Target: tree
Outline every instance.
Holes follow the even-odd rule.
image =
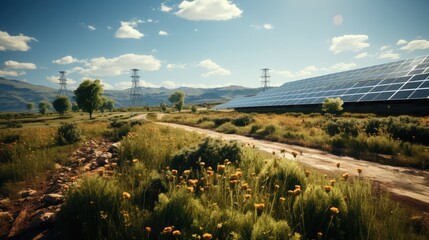
[[[38,105],[39,111],[41,114],[45,115],[49,109],[52,105],[48,102],[44,100],[42,101],[40,101]]]
[[[74,92],[74,93],[76,97],[76,101],[80,109],[84,111],[89,113],[89,118],[92,119],[92,113],[100,107],[102,103],[103,86],[101,84],[100,80],[84,80],[79,86]]]
[[[74,103],[73,101],[72,106],[71,108],[73,112],[78,112],[79,110],[78,104],[75,102]]]
[[[106,103],[106,108],[111,112],[113,111],[114,107],[114,99],[109,98]]]
[[[161,103],[160,106],[161,110],[165,113],[167,109],[167,105],[165,103]]]
[[[28,102],[26,105],[27,110],[30,111],[34,109],[34,104],[35,106],[34,102]]]
[[[343,107],[342,107],[344,103],[342,99],[341,101],[341,98],[326,98],[322,106],[322,111],[328,112],[331,113],[335,113],[339,112],[343,110]]]
[[[58,96],[53,102],[52,104],[54,108],[60,115],[64,115],[64,113],[70,110],[71,106],[71,104],[69,98],[66,96]]]
[[[180,113],[184,106],[185,97],[185,93],[181,91],[176,91],[170,96],[168,100],[170,101],[179,112]]]
[[[196,113],[197,112],[197,108],[194,104],[191,109],[192,114],[193,113]]]
[[[102,97],[102,103],[99,109],[103,114],[106,109],[110,111],[111,113],[114,107],[114,100],[106,97]]]

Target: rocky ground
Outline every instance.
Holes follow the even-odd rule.
[[[47,180],[41,182],[37,188],[34,187],[34,183],[28,183],[27,186],[33,186],[34,189],[26,188],[19,191],[16,199],[0,199],[0,239],[59,239],[59,234],[55,229],[56,215],[59,211],[64,200],[64,194],[70,186],[77,184],[77,180],[84,176],[87,176],[92,174],[111,175],[118,159],[116,154],[119,143],[114,143],[104,139],[87,141],[69,156],[64,166],[56,164],[55,169],[49,172]]]

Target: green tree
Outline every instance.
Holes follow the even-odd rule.
[[[42,101],[40,101],[38,105],[39,111],[41,114],[45,115],[49,109],[52,105],[48,102],[44,100]]]
[[[194,104],[191,109],[192,114],[193,113],[196,113],[197,112],[197,108]]]
[[[26,107],[28,111],[30,111],[34,109],[34,104],[35,106],[34,102],[28,102],[27,104],[26,102]]]
[[[111,112],[113,111],[114,107],[114,99],[109,98],[106,103],[106,109],[107,109]]]
[[[65,113],[66,112],[70,110],[71,106],[71,104],[69,98],[66,96],[58,96],[53,102],[52,104],[54,108],[60,115],[64,115]]]
[[[92,113],[100,107],[102,103],[103,86],[101,84],[100,80],[84,80],[79,86],[74,92],[74,93],[76,97],[76,101],[80,109],[84,111],[89,113],[89,118],[92,119]]]
[[[168,100],[170,101],[179,112],[180,113],[184,106],[185,100],[185,93],[181,91],[176,91],[170,96]]]
[[[167,105],[165,103],[161,103],[160,106],[161,110],[165,113],[167,109]]]
[[[105,110],[109,110],[111,113],[114,107],[114,100],[106,97],[102,97],[102,103],[99,109],[103,114]]]
[[[344,103],[342,99],[340,98],[326,98],[323,104],[322,105],[322,111],[331,113],[335,113],[339,112],[343,110],[343,107],[342,107]]]
[[[78,112],[79,111],[79,107],[77,103],[75,101],[74,103],[73,101],[72,106],[71,108],[73,112]]]

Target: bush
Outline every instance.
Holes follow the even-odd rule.
[[[326,98],[323,104],[322,105],[322,111],[331,113],[335,113],[339,112],[343,110],[343,107],[342,107],[344,103],[341,99],[342,98]]]
[[[378,135],[381,130],[381,129],[383,123],[381,120],[373,118],[369,119],[364,123],[364,126],[366,134],[371,135]]]
[[[258,124],[254,124],[256,125],[252,125],[249,131],[249,134],[255,134],[258,130],[262,128],[262,126]]]
[[[21,123],[17,122],[9,122],[6,124],[6,128],[21,128],[23,127]]]
[[[277,130],[277,126],[273,124],[270,124],[266,126],[263,131],[260,132],[261,137],[262,136],[266,136],[274,134]]]
[[[18,134],[14,134],[10,135],[7,135],[2,138],[0,142],[6,144],[8,144],[16,142],[20,140],[20,135]]]
[[[247,115],[243,116],[237,118],[233,120],[233,124],[236,126],[238,126],[243,127],[248,125],[253,122],[254,122],[254,119],[251,117]]]
[[[218,127],[217,130],[218,131],[222,133],[233,134],[238,132],[238,131],[237,127],[230,122],[226,122],[228,123],[225,123]]]
[[[339,124],[335,121],[328,121],[325,125],[324,129],[327,134],[331,136],[334,136],[340,133],[340,128]]]
[[[356,121],[352,120],[338,120],[334,121],[330,120],[326,124],[324,128],[325,131],[328,135],[333,136],[338,134],[343,133],[347,136],[356,137],[359,133],[359,129]]]
[[[309,116],[312,117],[318,117],[322,116],[321,113],[310,113]]]
[[[237,142],[226,142],[220,139],[207,138],[207,139],[196,147],[183,149],[172,157],[170,166],[172,169],[176,169],[180,171],[191,169],[199,170],[200,168],[199,162],[205,162],[205,167],[209,166],[216,170],[218,164],[223,164],[225,159],[227,159],[233,163],[238,163],[241,159],[241,150]]]
[[[268,215],[264,214],[259,217],[255,224],[253,225],[252,236],[251,240],[263,240],[267,239],[278,240],[295,239],[292,236],[292,232],[287,222],[288,221],[283,220],[277,221]]]
[[[390,133],[393,138],[396,138],[414,143],[418,143],[422,144],[429,145],[429,127],[421,125],[420,121],[414,118],[406,116],[401,116],[397,118],[388,117],[390,118],[386,122],[386,128],[388,133]]]
[[[298,196],[295,201],[293,208],[292,222],[289,223],[293,226],[296,226],[295,230],[303,234],[303,239],[317,239],[318,232],[322,232],[324,239],[343,239],[344,231],[347,226],[346,222],[348,209],[342,193],[339,189],[333,188],[327,193],[322,187],[311,185],[307,187],[306,191]],[[336,208],[340,211],[338,213],[334,213],[330,210],[332,206]]]
[[[213,121],[214,122],[216,127],[221,125],[227,122],[229,122],[232,120],[229,118],[217,118],[213,119]]]
[[[57,136],[57,143],[60,145],[65,145],[75,143],[81,140],[81,132],[79,128],[78,128],[76,124],[64,124],[58,129]]]

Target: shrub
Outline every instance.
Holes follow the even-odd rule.
[[[186,148],[182,150],[176,154],[172,157],[170,167],[177,170],[182,171],[188,169],[200,169],[199,161],[205,162],[205,167],[209,166],[216,170],[218,164],[223,164],[225,159],[227,159],[234,163],[241,161],[241,150],[237,142],[227,142],[217,139],[208,138],[196,147]]]
[[[378,135],[381,130],[382,124],[383,123],[381,120],[373,118],[369,119],[364,123],[364,126],[366,134],[371,135]]]
[[[350,136],[355,137],[358,135],[359,131],[358,125],[356,121],[354,120],[342,120],[337,122],[340,126],[341,130],[346,136]]]
[[[250,134],[255,134],[258,130],[262,128],[262,126],[258,124],[254,124],[256,125],[252,125],[249,131]]]
[[[322,116],[321,113],[310,113],[309,116],[312,117],[318,117]]]
[[[237,118],[233,120],[233,124],[236,126],[238,126],[243,127],[248,125],[253,122],[254,122],[254,119],[251,117],[247,115],[243,116]]]
[[[60,145],[65,145],[75,143],[81,140],[81,132],[79,128],[78,128],[76,124],[64,124],[58,129],[57,136],[57,143]]]
[[[148,113],[147,115],[147,119],[154,120],[156,120],[158,116],[157,113]]]
[[[340,128],[339,124],[335,121],[328,121],[325,125],[324,129],[327,134],[331,136],[334,136],[340,133]]]
[[[11,135],[7,135],[2,138],[0,142],[6,144],[8,144],[16,142],[20,140],[20,135],[18,134],[13,134]]]
[[[388,117],[390,118],[386,122],[386,128],[388,133],[390,133],[393,138],[396,138],[414,143],[419,143],[429,145],[429,127],[421,125],[420,121],[414,118],[406,116],[401,116],[397,118]]]
[[[229,122],[232,120],[229,118],[214,118],[213,121],[214,122],[216,127],[221,125],[227,122]]]
[[[344,231],[346,227],[346,222],[348,209],[342,193],[339,189],[333,188],[327,193],[322,187],[311,185],[307,187],[304,193],[300,194],[296,199],[294,203],[292,219],[290,224],[297,227],[294,229],[303,234],[303,239],[317,239],[318,231],[323,234],[325,239],[329,239],[333,238],[338,239],[343,239]],[[331,206],[336,208],[340,211],[336,213],[331,211]]]
[[[230,122],[228,122],[223,124],[217,128],[217,131],[224,133],[231,134],[237,133],[237,127]]]
[[[266,126],[263,131],[260,132],[261,137],[262,136],[266,136],[274,134],[277,130],[277,126],[273,124],[270,124]]]
[[[286,220],[281,220],[277,221],[271,217],[265,214],[261,215],[253,226],[252,235],[252,240],[266,240],[264,239],[280,240],[293,239],[291,230]]]
[[[322,105],[322,111],[331,113],[335,113],[339,112],[343,110],[343,107],[342,107],[344,103],[341,99],[342,98],[326,98],[323,104]]]
[[[21,128],[23,127],[21,123],[17,122],[13,121],[15,122],[9,122],[6,124],[6,128]]]

